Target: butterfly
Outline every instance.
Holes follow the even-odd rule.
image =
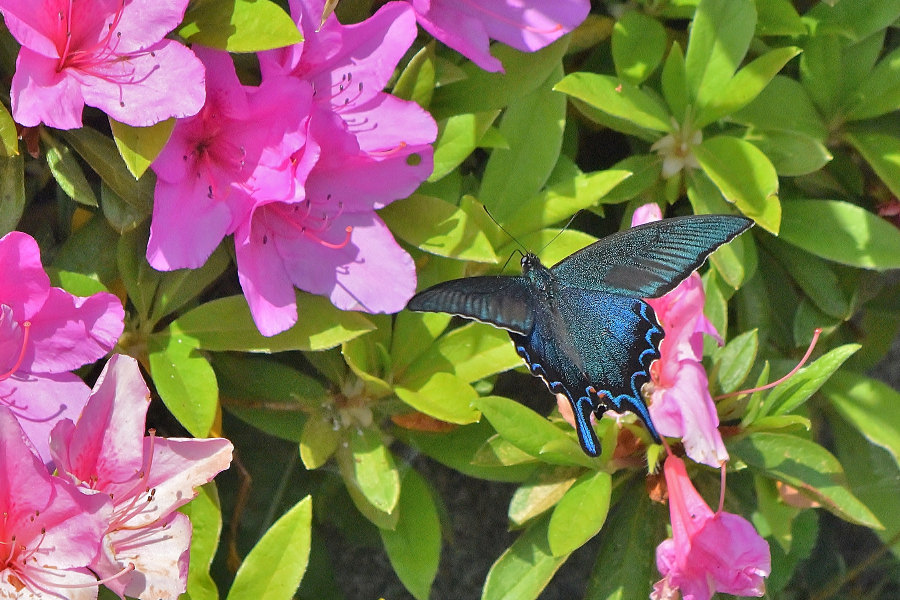
[[[518,354],[525,360],[532,374],[542,379],[553,394],[563,393],[570,403],[581,448],[590,456],[598,456],[601,447],[590,423],[590,413],[630,411],[642,420],[655,443],[662,443],[642,395],[642,388],[650,379],[650,364],[660,356],[659,347],[664,335],[651,306],[643,299],[663,296],[696,270],[714,250],[749,228],[754,221],[736,215],[695,215],[659,220],[612,234],[574,253],[548,269],[533,252],[522,255],[520,276],[479,276],[446,281],[414,295],[406,307],[417,312],[445,312],[507,329]]]

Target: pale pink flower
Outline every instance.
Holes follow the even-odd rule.
[[[590,9],[590,0],[408,0],[415,11],[419,24],[436,38],[465,56],[486,71],[502,71],[502,63],[489,53],[490,40],[494,39],[522,51],[529,52],[542,48],[578,26],[586,17]]]
[[[0,404],[11,409],[42,458],[49,460],[48,434],[56,422],[63,418],[76,418],[87,400],[90,389],[70,371],[101,358],[115,345],[124,328],[124,311],[120,301],[110,293],[98,293],[86,298],[74,296],[59,288],[50,286],[50,281],[41,264],[39,247],[33,238],[22,232],[12,232],[0,239]]]
[[[0,10],[11,33],[21,45],[11,89],[12,112],[15,120],[24,126],[35,126],[42,122],[49,126],[64,129],[80,128],[82,111],[85,104],[99,108],[118,121],[135,126],[148,126],[174,116],[179,117],[195,114],[204,103],[203,68],[190,49],[164,36],[181,22],[189,0],[0,0]]]
[[[116,576],[104,584],[122,597],[126,595],[144,600],[176,598],[185,591],[191,530],[189,519],[174,510],[193,499],[198,486],[209,481],[230,463],[233,445],[226,439],[167,439],[144,435],[145,418],[150,396],[135,359],[115,354],[106,365],[77,424],[67,420],[59,422],[51,434],[51,448],[57,469],[82,487],[114,502],[112,518],[104,532],[101,549],[93,558],[90,568],[103,578]],[[135,571],[121,573],[130,563],[135,565]]]
[[[771,558],[768,544],[756,531],[751,523],[739,515],[725,512],[721,509],[714,513],[691,483],[682,460],[670,454],[666,460],[664,470],[668,489],[670,513],[673,536],[659,544],[656,553],[657,567],[664,578],[655,584],[651,600],[675,600],[679,590],[684,600],[709,600],[715,592],[744,596],[761,596],[766,592],[764,579],[771,571]]]
[[[99,550],[99,542],[108,525],[111,512],[111,501],[104,495],[83,494],[71,483],[61,478],[52,476],[32,449],[15,416],[5,406],[0,406],[0,511],[3,517],[0,526],[0,599],[41,600],[49,597],[85,600],[96,598],[98,591],[96,576],[86,568]]]
[[[721,338],[703,313],[705,296],[700,275],[693,273],[673,290],[660,298],[645,300],[651,305],[666,335],[660,346],[660,359],[651,366],[651,401],[648,408],[654,424],[661,435],[682,439],[687,455],[695,461],[716,467],[728,460],[728,454],[718,428],[719,422],[717,410],[709,391],[707,375],[701,361],[704,334],[711,335],[721,342]],[[661,219],[661,212],[657,204],[647,204],[636,210],[632,222],[633,226]]]

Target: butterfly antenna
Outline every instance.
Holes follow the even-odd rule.
[[[488,216],[495,224],[498,228],[502,231],[520,247],[520,250],[517,250],[522,254],[527,253],[527,250],[523,244],[514,236],[507,230],[495,219],[486,206],[482,205],[484,210]]]
[[[574,220],[578,215],[581,212],[579,211],[572,215],[564,227],[549,241],[542,247],[538,253],[540,255],[548,247],[565,231],[569,228]]]

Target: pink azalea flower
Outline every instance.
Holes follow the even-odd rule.
[[[115,345],[124,328],[124,310],[119,300],[110,293],[101,293],[85,298],[74,296],[59,288],[51,287],[49,278],[42,267],[39,248],[35,240],[25,233],[12,232],[0,239],[0,404],[11,409],[42,458],[49,460],[48,434],[56,422],[63,418],[76,418],[87,400],[89,389],[71,370],[100,359]]]
[[[248,217],[256,196],[282,200],[292,198],[295,192],[292,154],[304,146],[306,121],[312,94],[311,90],[291,77],[271,77],[259,87],[244,86],[239,81],[229,53],[197,47],[196,52],[207,68],[206,103],[197,115],[177,122],[169,141],[152,166],[157,175],[151,231],[147,252],[148,262],[156,269],[196,268],[202,265],[220,242]]]
[[[115,354],[106,365],[77,424],[67,419],[58,423],[51,435],[53,457],[59,471],[82,487],[113,501],[113,513],[108,527],[101,533],[103,545],[90,564],[91,569],[103,578],[114,577],[104,584],[122,597],[126,595],[144,600],[176,598],[185,591],[191,530],[189,519],[175,510],[196,496],[195,488],[208,481],[231,463],[232,445],[227,439],[167,439],[144,435],[145,418],[150,396],[135,359]],[[136,567],[134,571],[121,573],[130,563]]]
[[[432,117],[415,103],[402,100],[381,92],[416,35],[414,14],[404,3],[390,2],[363,23],[343,27],[333,15],[318,29],[323,0],[291,0],[291,9],[304,35],[304,43],[259,55],[263,81],[288,75],[308,86],[313,97],[304,152],[295,154],[298,195],[288,200],[257,195],[251,217],[237,228],[235,239],[239,277],[257,326],[264,335],[272,335],[291,327],[297,319],[294,287],[329,297],[338,308],[371,312],[397,312],[415,291],[415,270],[411,257],[399,247],[375,210],[412,193],[433,169],[431,146],[438,132]]]
[[[501,62],[489,53],[490,40],[494,39],[522,51],[531,52],[544,47],[578,26],[586,17],[590,9],[590,0],[408,0],[414,9],[419,23],[436,38],[467,57],[484,70],[494,72],[503,70]]]
[[[664,579],[655,584],[651,600],[676,600],[679,589],[684,600],[709,600],[716,591],[741,596],[762,596],[765,591],[764,579],[771,572],[771,559],[768,545],[747,520],[740,516],[722,511],[721,507],[714,513],[692,485],[682,460],[670,454],[666,460],[664,469],[668,490],[673,537],[662,542],[656,549],[657,566]]]
[[[109,521],[112,504],[107,496],[83,494],[71,483],[61,478],[51,476],[38,456],[34,453],[14,414],[4,406],[0,406],[0,499],[0,512],[3,516],[0,532],[0,597],[24,600],[37,600],[49,597],[81,599],[97,598],[97,578],[86,568],[98,550],[100,539]]]
[[[85,104],[99,108],[115,119],[133,126],[148,126],[174,116],[194,115],[204,103],[203,67],[187,47],[163,37],[181,22],[189,0],[77,0],[0,0],[0,10],[11,33],[21,45],[11,91],[13,118],[22,125],[35,126],[42,122],[49,126],[64,129],[80,128],[82,111]]]
[[[715,467],[728,460],[728,454],[718,429],[719,421],[715,404],[709,392],[707,375],[701,363],[703,335],[710,334],[721,342],[721,338],[703,313],[705,298],[700,275],[693,273],[672,291],[660,298],[648,300],[665,332],[665,337],[660,346],[660,359],[651,366],[652,390],[649,411],[657,430],[664,436],[682,438],[687,455],[695,461]],[[633,226],[660,219],[662,214],[657,204],[647,204],[636,210],[632,222]]]

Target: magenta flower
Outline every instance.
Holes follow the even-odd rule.
[[[189,0],[94,0],[90,2],[67,0],[0,0],[0,10],[11,33],[21,45],[11,91],[13,118],[22,125],[35,126],[42,122],[49,126],[64,129],[80,128],[82,111],[85,104],[99,108],[116,120],[135,126],[151,125],[173,116],[180,117],[195,114],[204,104],[203,66],[187,47],[163,37],[181,22]]]
[[[682,460],[670,454],[666,460],[664,469],[668,492],[673,537],[661,542],[656,551],[657,567],[664,578],[654,585],[651,600],[676,600],[679,589],[684,600],[709,600],[716,591],[741,596],[763,596],[765,589],[764,579],[771,572],[771,562],[768,544],[756,531],[751,523],[741,516],[725,512],[721,508],[714,513],[692,485]]]
[[[298,195],[288,200],[258,194],[251,217],[239,226],[235,239],[239,277],[257,326],[264,335],[272,335],[291,327],[297,319],[294,287],[329,297],[338,308],[371,312],[397,312],[415,291],[415,270],[411,257],[400,248],[374,210],[412,193],[432,171],[432,143],[438,131],[430,115],[414,103],[401,100],[381,92],[416,35],[414,14],[404,3],[390,2],[363,23],[344,27],[331,15],[317,32],[323,1],[319,0],[291,0],[291,9],[304,35],[304,43],[259,55],[264,81],[289,75],[308,87],[313,97],[304,152],[295,154]]]
[[[33,453],[28,440],[13,413],[4,406],[0,406],[0,511],[3,517],[0,527],[0,597],[33,600],[48,598],[97,598],[97,578],[86,568],[99,549],[99,541],[110,519],[111,503],[107,496],[83,494],[70,482],[51,476],[38,456]]]
[[[115,354],[106,365],[77,424],[69,420],[60,421],[51,434],[52,457],[59,471],[81,487],[113,501],[112,517],[107,528],[98,535],[103,538],[101,547],[89,567],[102,578],[114,577],[104,584],[122,597],[126,595],[144,600],[176,598],[185,591],[191,530],[189,519],[175,510],[196,496],[195,488],[211,480],[217,472],[229,467],[233,445],[226,439],[167,439],[144,435],[145,418],[150,396],[135,359]],[[131,564],[135,566],[134,571],[122,572]]]
[[[241,85],[229,53],[197,47],[197,55],[207,68],[206,103],[197,115],[177,122],[169,141],[152,166],[157,175],[151,231],[147,252],[148,263],[160,270],[200,267],[222,240],[247,218],[257,195],[287,201],[295,194],[292,154],[304,146],[306,122],[312,91],[291,77],[271,77],[258,88]]]
[[[648,300],[665,332],[665,337],[660,346],[660,359],[651,366],[652,390],[649,411],[657,430],[664,436],[681,438],[688,456],[698,462],[716,467],[728,460],[728,454],[718,428],[719,420],[715,404],[709,392],[707,375],[701,362],[703,335],[710,334],[722,342],[715,329],[703,313],[705,296],[700,275],[693,273],[673,290],[660,298]],[[660,219],[662,214],[657,204],[647,204],[637,209],[632,220],[632,226]]]
[[[590,0],[408,0],[415,11],[418,22],[437,39],[467,57],[484,70],[494,72],[503,70],[501,62],[489,53],[490,40],[495,39],[521,51],[532,52],[544,47],[578,26],[586,17],[590,9]]]
[[[124,328],[124,311],[119,300],[110,293],[100,293],[84,298],[74,296],[59,288],[51,287],[49,278],[42,267],[38,245],[28,234],[13,231],[0,239],[0,405],[8,407],[15,415],[42,459],[49,460],[48,434],[56,422],[63,418],[76,418],[87,400],[89,388],[70,371],[101,358],[115,345]]]

